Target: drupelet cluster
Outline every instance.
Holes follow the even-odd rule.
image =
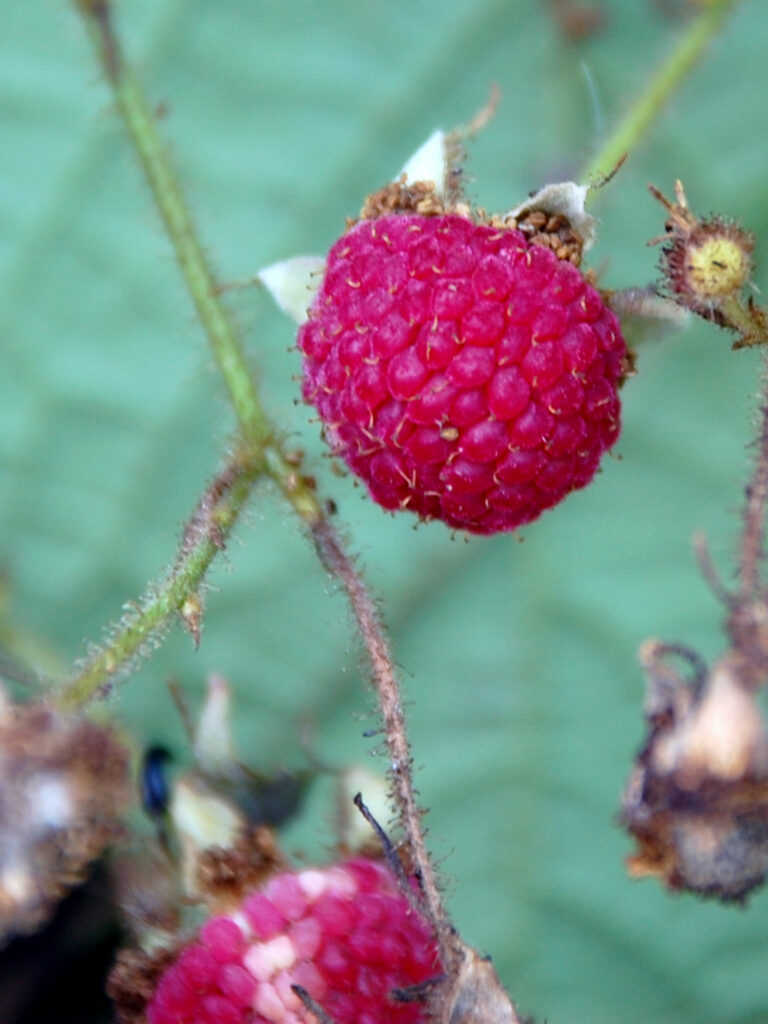
[[[303,396],[318,409],[330,447],[366,483],[372,497],[387,510],[408,509],[424,519],[440,519],[450,526],[481,534],[516,529],[591,481],[606,450],[614,444],[620,432],[619,386],[626,369],[626,347],[616,316],[574,263],[515,228],[480,222],[455,212],[428,216],[398,212],[359,221],[330,248],[321,285],[297,338],[303,357]]]

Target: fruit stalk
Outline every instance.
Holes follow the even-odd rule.
[[[443,963],[447,965],[451,959],[451,927],[442,902],[431,861],[427,851],[421,811],[415,796],[412,774],[412,760],[400,687],[395,673],[388,642],[373,600],[359,573],[327,523],[320,523],[312,529],[318,551],[328,571],[343,584],[349,598],[371,666],[373,683],[385,732],[393,790],[415,871],[420,881],[425,906],[417,908],[427,917],[436,937]]]

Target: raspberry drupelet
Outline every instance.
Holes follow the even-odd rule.
[[[263,888],[248,894],[236,912],[211,918],[164,972],[146,1009],[147,1024],[306,1024],[311,1018],[292,986],[301,986],[337,1024],[420,1024],[425,1015],[422,1004],[392,1001],[391,992],[424,982],[441,974],[436,946],[426,923],[414,912],[385,865],[375,860],[359,857],[333,867],[276,874]]]
[[[516,529],[593,479],[603,453],[615,443],[621,426],[618,386],[625,372],[626,348],[617,318],[575,264],[515,229],[479,223],[457,213],[429,216],[395,213],[357,222],[330,250],[322,283],[297,338],[303,357],[303,395],[319,412],[330,447],[366,483],[373,498],[386,509],[405,509],[481,535]]]

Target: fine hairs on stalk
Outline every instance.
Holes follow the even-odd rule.
[[[323,527],[317,527],[313,533],[321,559],[346,590],[370,664],[371,675],[384,727],[389,757],[389,772],[410,859],[420,886],[421,898],[417,906],[431,924],[438,944],[446,978],[427,989],[426,1000],[431,1014],[438,1020],[452,1024],[518,1024],[519,1020],[514,1005],[502,987],[489,960],[481,957],[462,941],[449,919],[438,887],[433,865],[427,849],[422,821],[423,813],[417,802],[413,783],[411,750],[407,735],[403,700],[386,638],[373,600],[347,555],[337,544],[335,536]]]
[[[82,707],[96,694],[106,696],[117,682],[133,672],[160,645],[173,617],[177,617],[199,647],[202,624],[205,575],[213,559],[221,553],[251,491],[256,475],[253,464],[241,453],[236,453],[223,467],[203,494],[184,529],[181,543],[175,562],[163,580],[151,586],[138,602],[126,605],[126,613],[120,622],[107,629],[104,641],[100,644],[92,644],[86,657],[77,665],[75,674],[61,686],[57,699],[60,706],[71,709]]]

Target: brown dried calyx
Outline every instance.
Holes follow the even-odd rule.
[[[768,685],[768,586],[765,579],[765,524],[768,507],[768,379],[766,367],[752,474],[745,489],[742,533],[739,544],[735,587],[727,589],[716,572],[702,537],[695,544],[703,574],[726,610],[725,629],[729,643],[727,651],[711,668],[685,647],[648,642],[640,652],[647,679],[646,715],[649,731],[623,796],[622,819],[638,842],[638,852],[629,859],[630,872],[636,876],[656,875],[674,889],[686,889],[727,901],[742,901],[768,876],[768,730],[758,698]],[[672,662],[673,657],[683,658],[692,670],[687,678]]]
[[[552,250],[558,258],[580,265],[585,241],[564,213],[543,208],[528,208],[517,215],[492,214],[461,199],[448,200],[441,195],[432,181],[418,181],[410,183],[404,174],[397,181],[390,183],[367,197],[358,218],[347,218],[348,230],[360,220],[371,220],[393,214],[414,214],[425,217],[456,215],[470,219],[476,224],[489,226],[502,230],[519,230],[532,243]]]
[[[156,989],[158,980],[178,955],[180,944],[159,948],[150,953],[137,949],[124,949],[120,951],[107,981],[106,994],[113,1003],[115,1011],[115,1019],[122,1024],[145,1024],[146,1020],[145,1009]]]
[[[709,670],[690,652],[651,641],[641,649],[641,659],[647,675],[646,716],[650,730],[623,795],[622,819],[638,843],[638,851],[628,859],[629,872],[635,877],[658,876],[672,889],[692,891],[724,901],[742,902],[768,875],[768,731],[753,689],[736,652],[730,651]],[[686,679],[670,661],[672,655],[682,655],[695,667],[693,679]]]
[[[500,213],[490,213],[467,200],[464,188],[465,143],[479,132],[493,116],[500,98],[499,90],[494,87],[486,105],[479,110],[469,123],[448,133],[435,132],[411,158],[397,178],[366,198],[359,217],[347,219],[347,231],[361,220],[371,220],[394,214],[407,214],[429,217],[456,215],[498,230],[520,230],[531,243],[550,249],[560,258],[580,266],[582,252],[594,242],[595,222],[585,211],[584,204],[589,188],[570,182],[551,183],[531,194],[513,209]]]
[[[241,903],[245,893],[264,884],[267,879],[278,871],[286,867],[286,862],[279,850],[272,830],[265,826],[245,827],[235,836],[231,847],[213,846],[200,850],[197,855],[195,886],[196,891],[204,893],[206,905],[215,913],[226,913]]]
[[[366,197],[359,216],[348,220],[348,228],[352,227],[357,221],[375,219],[392,214],[417,214],[421,216],[439,216],[449,213],[469,214],[469,208],[453,209],[448,207],[445,200],[438,194],[434,181],[421,181],[409,182],[405,174],[401,174],[397,181],[392,182]]]
[[[0,689],[0,943],[15,934],[31,932],[46,919],[56,902],[85,876],[88,866],[122,830],[118,817],[130,798],[131,788],[128,779],[128,753],[112,730],[79,716],[62,714],[41,701],[15,705]]]

